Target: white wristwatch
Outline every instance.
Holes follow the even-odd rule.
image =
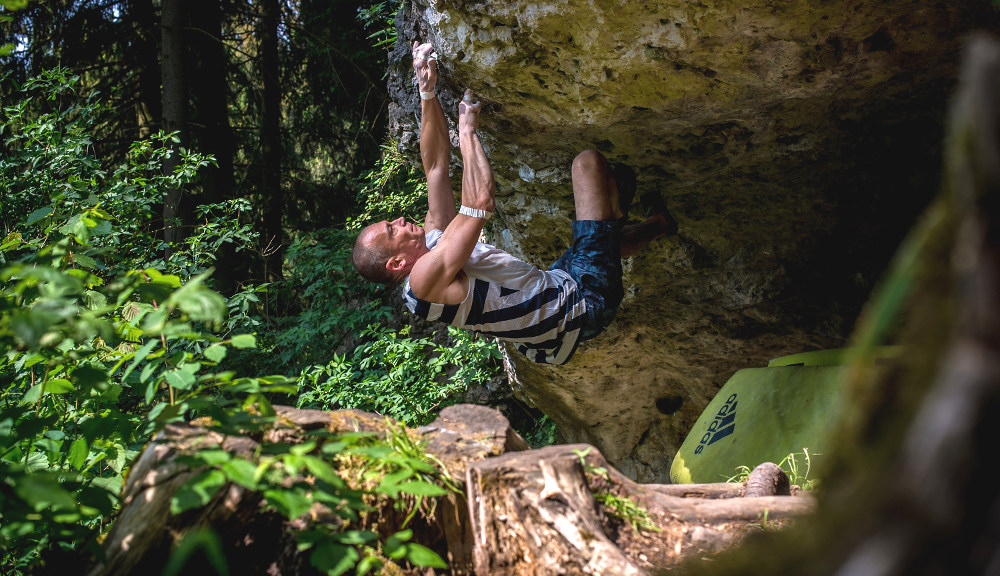
[[[471,208],[464,205],[461,205],[458,213],[464,215],[472,217],[481,218],[488,220],[492,216],[492,212],[480,209]]]

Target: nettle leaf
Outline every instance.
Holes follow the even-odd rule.
[[[269,504],[290,520],[296,519],[308,512],[312,504],[310,499],[300,491],[292,489],[288,490],[283,490],[274,489],[265,491],[264,495]]]
[[[132,361],[123,374],[122,378],[126,378],[148,355],[152,349],[160,343],[158,340],[150,339],[134,353]],[[145,367],[148,368],[155,368],[155,365],[150,364]],[[148,375],[141,378],[141,381],[148,379]]]
[[[173,387],[182,390],[190,389],[196,381],[196,378],[189,372],[182,370],[172,370],[164,374],[167,384]]]
[[[89,455],[89,446],[86,439],[81,437],[73,441],[70,447],[67,457],[67,461],[70,465],[79,470],[83,470],[85,464]]]
[[[81,366],[74,370],[71,376],[73,380],[78,388],[92,388],[105,389],[108,378],[107,371],[97,367],[84,365],[86,366]]]
[[[17,341],[30,348],[40,347],[42,340],[60,320],[60,316],[40,308],[35,308],[25,311],[18,311],[10,321],[10,327]]]
[[[363,576],[375,570],[382,568],[383,564],[382,560],[375,556],[370,555],[363,558],[358,564],[356,570],[356,574],[359,576]]]
[[[43,452],[33,452],[28,455],[25,467],[25,472],[32,473],[45,471],[51,466],[48,457]]]
[[[28,217],[26,224],[31,225],[43,219],[52,214],[53,210],[54,209],[51,206],[40,208],[31,213]]]
[[[216,467],[229,461],[234,457],[228,452],[221,449],[204,449],[199,451],[191,457],[184,457],[196,465],[204,465]]]
[[[140,374],[140,382],[146,383],[153,375],[155,371],[159,368],[162,362],[161,360],[154,360],[144,366]]]
[[[309,472],[317,478],[335,486],[344,486],[343,480],[330,465],[321,459],[313,456],[304,456],[304,463]]]
[[[126,449],[122,444],[115,442],[110,450],[108,450],[109,454],[108,463],[116,473],[121,474],[125,467],[134,457],[138,455],[138,451]]]
[[[256,475],[257,467],[254,463],[239,458],[235,458],[224,463],[221,468],[229,480],[239,485],[251,490],[256,490],[258,487]]]
[[[58,378],[44,383],[44,393],[49,394],[64,394],[76,389],[69,380]]]
[[[254,335],[250,334],[240,334],[232,337],[231,339],[231,343],[233,347],[241,349],[256,348],[256,339]]]
[[[107,298],[105,295],[99,292],[91,290],[86,290],[83,294],[83,302],[86,307],[92,310],[105,307],[108,303]]]
[[[162,302],[169,298],[174,289],[172,285],[164,282],[154,281],[143,283],[136,286],[136,291],[146,302]]]
[[[164,274],[153,268],[146,268],[140,272],[147,277],[149,282],[159,284],[171,288],[180,288],[182,283],[179,277],[175,275]]]
[[[331,535],[332,538],[341,543],[349,545],[362,545],[370,543],[377,540],[378,536],[373,532],[365,530],[350,530],[344,532]]]
[[[386,539],[383,548],[386,555],[390,558],[397,560],[402,559],[406,553],[405,544],[412,536],[412,530],[407,529],[396,533]]]
[[[131,324],[144,313],[152,310],[152,306],[148,304],[136,302],[129,302],[122,307],[121,314],[122,318]]]
[[[189,374],[193,375],[197,374],[200,370],[202,366],[201,362],[191,362],[183,361],[178,364],[178,369]]]
[[[209,360],[217,363],[222,361],[226,357],[227,351],[225,347],[221,345],[215,344],[205,349],[203,353],[205,357]]]
[[[404,557],[408,561],[416,566],[446,569],[448,566],[438,554],[423,545],[416,543],[407,543],[404,547],[406,552]]]
[[[101,235],[108,235],[113,232],[113,228],[110,222],[105,220],[97,221],[97,225],[92,229],[92,234],[96,236]]]
[[[0,251],[7,251],[19,247],[24,243],[23,238],[19,232],[11,232],[5,237],[0,245]]]
[[[76,500],[69,492],[60,486],[56,479],[46,474],[34,474],[29,481],[21,481],[16,483],[14,487],[15,492],[36,511],[40,511],[48,509],[56,511],[63,510],[72,510],[76,508]]]
[[[179,514],[187,510],[203,506],[208,503],[227,482],[225,474],[219,470],[213,469],[202,472],[180,487],[171,499],[171,513]]]
[[[360,558],[359,553],[352,547],[339,544],[327,540],[317,542],[310,557],[310,563],[314,567],[330,576],[339,576],[345,573],[357,563]]]
[[[221,323],[225,318],[228,312],[225,300],[222,296],[204,286],[204,282],[211,272],[205,272],[194,277],[170,295],[166,303],[167,306],[179,309],[188,315],[192,320],[208,322]]]
[[[71,258],[71,263],[76,266],[92,270],[98,267],[98,262],[93,258],[87,255],[74,253]]]

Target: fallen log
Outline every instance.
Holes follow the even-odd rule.
[[[717,552],[737,542],[744,533],[769,523],[775,527],[814,509],[810,496],[770,496],[741,499],[742,485],[642,486],[609,467],[601,454],[588,445],[565,445],[500,456],[470,464],[466,483],[475,549],[476,574],[518,575],[551,574],[556,566],[559,574],[645,574],[671,568],[689,556]]]
[[[437,498],[434,506],[411,523],[415,541],[435,551],[449,562],[448,574],[547,574],[557,565],[561,574],[643,574],[673,566],[686,556],[720,551],[765,522],[777,525],[812,509],[812,498],[787,496],[742,498],[742,484],[671,486],[636,484],[611,466],[589,445],[569,445],[530,450],[497,410],[464,404],[448,408],[430,426],[408,431],[464,491]],[[343,522],[318,506],[291,522],[267,507],[264,495],[229,483],[202,507],[176,515],[170,514],[170,498],[189,480],[202,471],[187,464],[184,456],[202,450],[224,450],[247,459],[269,445],[295,446],[316,431],[385,433],[393,424],[376,415],[355,411],[326,412],[275,406],[278,417],[274,427],[253,438],[220,434],[196,423],[168,425],[144,451],[128,476],[123,508],[104,542],[106,558],[87,572],[91,576],[157,573],[186,536],[205,526],[213,528],[231,573],[306,574],[316,573],[296,547],[296,536],[313,524]],[[386,536],[398,530],[404,520],[390,503],[383,503],[364,520],[367,528]],[[398,573],[427,574],[426,570],[399,565]]]

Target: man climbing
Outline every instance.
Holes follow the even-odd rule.
[[[495,185],[492,170],[476,131],[482,106],[468,89],[459,105],[458,133],[462,159],[461,208],[457,211],[448,172],[451,148],[445,116],[434,91],[438,75],[430,44],[413,44],[413,63],[421,99],[421,155],[428,186],[428,210],[423,228],[400,218],[368,225],[357,237],[352,262],[362,276],[377,283],[403,283],[403,297],[407,308],[418,316],[489,334],[514,343],[518,350],[533,361],[562,365],[571,358],[579,343],[597,336],[614,318],[623,297],[621,258],[635,254],[656,238],[677,232],[676,226],[658,194],[643,195],[643,203],[651,206],[651,215],[642,223],[626,226],[627,213],[635,187],[634,174],[626,167],[611,167],[599,151],[584,150],[573,160],[572,175],[576,217],[572,224],[574,244],[545,272],[477,239],[494,209]]]

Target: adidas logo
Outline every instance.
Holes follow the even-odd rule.
[[[733,393],[726,401],[709,425],[694,453],[699,454],[708,446],[732,434],[735,430],[735,421],[737,401],[737,394]]]

